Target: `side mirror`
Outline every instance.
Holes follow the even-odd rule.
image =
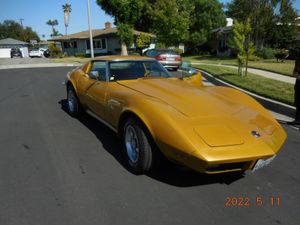
[[[198,73],[196,69],[190,67],[190,68],[187,69],[187,73],[189,73],[191,75],[197,74]]]
[[[89,75],[91,79],[93,79],[97,80],[99,76],[99,72],[97,71],[90,71]]]

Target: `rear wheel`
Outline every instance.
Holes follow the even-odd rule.
[[[155,145],[151,142],[153,142],[148,133],[145,129],[142,123],[136,119],[130,117],[125,123],[123,129],[123,139],[127,160],[133,172],[137,174],[142,174],[147,172],[154,168],[158,163],[158,159],[159,153]]]
[[[73,87],[71,86],[69,86],[67,90],[67,109],[69,114],[73,117],[78,117],[80,116],[82,112],[82,108],[79,101],[75,91]]]

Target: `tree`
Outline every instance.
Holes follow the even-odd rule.
[[[201,45],[207,41],[210,38],[211,30],[225,25],[225,16],[220,3],[216,0],[146,0],[144,5],[143,14],[135,24],[135,26],[138,30],[146,32],[151,32],[157,35],[158,42],[168,47],[169,46],[176,45],[182,42],[186,44],[191,49]]]
[[[295,26],[293,25],[297,16],[296,12],[292,5],[292,0],[234,0],[227,5],[227,15],[231,17],[240,21],[246,22],[246,18],[250,18],[251,28],[252,26],[252,32],[251,34],[254,41],[257,49],[262,49],[266,41],[272,44],[280,39],[291,38],[295,33]]]
[[[149,45],[151,42],[151,36],[141,33],[137,36],[135,43],[136,41],[136,46],[137,50],[141,53],[139,54],[142,54],[142,49],[149,47]]]
[[[31,27],[22,27],[18,22],[11,20],[6,20],[2,22],[4,23],[0,23],[0,39],[8,38],[12,38],[23,41],[28,42],[31,40],[35,40],[40,41],[40,39],[38,35],[35,31],[33,31]]]
[[[148,19],[145,21],[150,21],[150,31],[157,35],[158,42],[165,44],[166,46],[170,46],[178,44],[185,41],[188,37],[189,19],[189,10],[186,9],[189,7],[186,7],[189,1],[183,0],[158,0],[154,1],[148,1],[146,7],[146,14],[148,15]],[[143,26],[147,26],[146,24]]]
[[[142,14],[142,10],[144,6],[145,0],[125,0],[127,1],[121,0],[97,0],[97,4],[108,14],[114,17],[116,25],[118,29],[118,35],[120,39],[121,45],[121,55],[127,55],[127,46],[133,43],[134,38],[133,37],[134,23],[140,18]]]
[[[53,37],[61,35],[54,27],[58,25],[58,21],[55,19],[53,20],[49,20],[45,23],[48,25],[52,27],[52,34],[49,36]]]
[[[296,19],[297,17],[297,13],[295,9],[294,9],[291,1],[289,0],[281,0],[283,1],[278,1],[277,6],[278,10],[276,12],[274,16],[274,22],[269,33],[269,37],[270,37],[268,40],[274,48],[288,48],[289,43],[291,42],[296,35],[297,29],[297,23]]]
[[[262,48],[264,44],[264,41],[266,34],[268,26],[272,23],[273,13],[273,5],[272,0],[234,0],[226,6],[228,9],[227,14],[234,19],[238,20],[242,22],[246,22],[247,18],[251,18],[252,34],[255,43],[257,48]]]
[[[188,38],[189,16],[192,6],[189,0],[146,0],[144,5],[143,14],[135,24],[136,29],[140,31],[149,32],[156,34],[159,43],[164,46],[168,47],[183,42]]]
[[[243,76],[242,69],[243,71],[243,67],[245,64],[245,76],[247,75],[248,63],[250,57],[253,56],[255,49],[253,42],[251,40],[251,30],[250,19],[247,19],[245,23],[237,21],[237,19],[234,23],[232,35],[231,39],[229,41],[229,46],[236,50],[238,53],[237,57],[238,63],[238,74],[242,76]]]
[[[192,10],[190,14],[189,37],[187,42],[188,46],[193,49],[204,44],[210,39],[211,35],[211,30],[216,28],[225,26],[226,24],[225,15],[222,8],[224,6],[217,0],[190,0],[193,5]]]
[[[65,31],[65,35],[67,35],[67,30],[69,23],[70,16],[71,10],[71,4],[67,4],[67,3],[63,5],[62,6],[64,14],[64,19]]]

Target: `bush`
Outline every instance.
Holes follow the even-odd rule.
[[[172,50],[178,54],[181,55],[183,52],[183,50],[179,48],[173,48]]]
[[[84,58],[86,57],[86,54],[84,53],[75,53],[75,57]]]
[[[50,53],[50,57],[53,58],[62,58],[63,56],[61,49],[57,47],[56,46],[54,43],[50,43],[48,46]]]
[[[286,49],[276,49],[275,52],[275,56],[278,62],[280,60],[282,63],[289,55],[289,51]]]
[[[264,48],[262,49],[257,51],[256,54],[259,57],[265,59],[274,59],[275,57],[275,50],[271,48]]]
[[[260,59],[261,58],[255,55],[251,55],[253,56],[249,57],[249,61],[259,61]]]

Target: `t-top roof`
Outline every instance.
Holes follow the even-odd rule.
[[[98,61],[96,60],[102,61],[100,60],[109,61],[125,61],[130,60],[128,61],[134,60],[132,61],[137,60],[152,60],[154,61],[155,59],[149,57],[133,55],[126,56],[118,55],[110,55],[106,56],[102,56],[96,57],[90,60],[93,61]]]

